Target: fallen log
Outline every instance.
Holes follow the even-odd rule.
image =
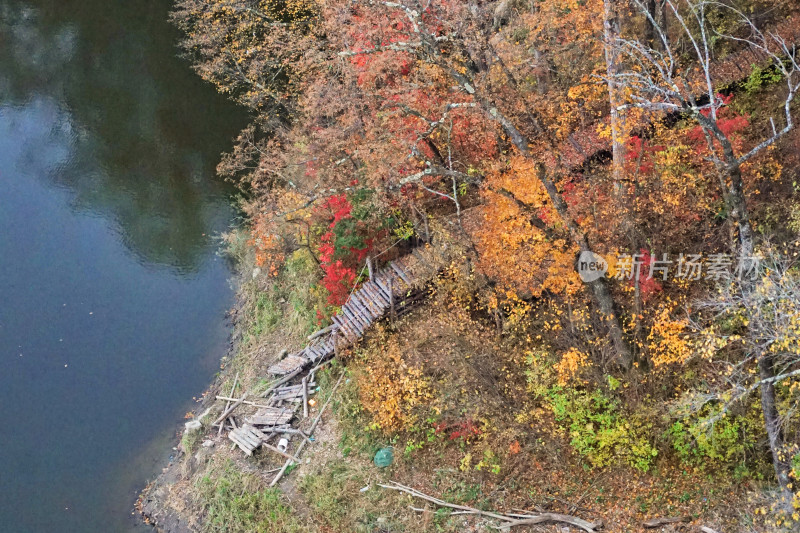
[[[377,484],[381,487],[407,493],[417,498],[425,500],[439,506],[454,509],[460,514],[473,514],[495,519],[504,522],[497,528],[503,531],[509,531],[512,527],[528,525],[533,525],[551,522],[567,524],[580,528],[589,533],[594,533],[603,528],[602,522],[594,523],[569,515],[554,513],[541,513],[526,515],[514,515],[522,518],[516,518],[503,513],[484,511],[474,508],[450,503],[428,495],[410,487],[391,481],[389,485]]]
[[[336,327],[335,324],[333,324],[323,329],[317,331],[308,336],[308,340],[310,341],[315,339],[327,333],[329,333]]]

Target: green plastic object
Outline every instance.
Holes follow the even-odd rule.
[[[392,464],[393,460],[393,450],[389,447],[379,449],[374,458],[374,463],[377,467],[382,468],[388,467]]]

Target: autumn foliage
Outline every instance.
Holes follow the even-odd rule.
[[[460,253],[462,264],[442,272],[469,271],[446,290],[461,291],[451,312],[466,321],[488,322],[500,338],[518,340],[535,364],[527,389],[572,432],[576,446],[596,467],[613,464],[613,449],[636,447],[624,457],[635,468],[646,472],[659,455],[645,435],[653,423],[626,424],[622,416],[648,402],[667,417],[674,403],[712,398],[692,412],[694,423],[711,416],[707,402],[728,402],[736,389],[754,391],[783,375],[773,402],[783,417],[794,393],[800,357],[772,371],[733,344],[703,346],[700,332],[720,331],[722,319],[692,305],[715,291],[721,279],[707,275],[710,257],[730,256],[731,273],[772,240],[790,255],[796,233],[785,222],[800,217],[796,173],[781,162],[799,146],[791,118],[797,109],[792,88],[800,89],[800,68],[787,43],[798,42],[795,5],[747,0],[708,3],[699,1],[525,0],[409,2],[371,2],[335,0],[180,0],[174,17],[186,34],[184,47],[200,74],[252,110],[255,119],[220,165],[221,173],[241,184],[255,260],[275,276],[288,254],[305,247],[317,261],[319,284],[327,293],[327,307],[316,311],[324,323],[364,278],[367,257],[379,264],[431,239],[434,224],[437,238]],[[379,426],[389,431],[418,423],[417,409],[430,395],[430,378],[387,337],[386,354],[362,363],[373,382],[361,390],[361,400]],[[601,254],[609,263],[608,276],[583,281],[575,265],[582,253]],[[483,434],[470,418],[441,421],[435,432],[470,441]],[[687,280],[676,275],[679,261],[698,255],[706,274]],[[621,257],[635,258],[636,270],[625,276],[620,271]],[[792,421],[777,438],[786,444],[798,425]],[[586,423],[603,429],[607,443],[596,433],[585,435]],[[734,383],[718,369],[735,367],[738,381]],[[746,324],[725,324],[745,338]],[[741,402],[732,415],[751,416]]]

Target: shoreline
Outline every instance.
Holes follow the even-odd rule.
[[[171,439],[173,453],[168,463],[155,478],[147,483],[141,491],[134,504],[135,523],[151,526],[158,533],[193,533],[197,530],[191,527],[192,517],[178,511],[168,504],[169,495],[178,481],[191,477],[200,465],[200,458],[188,456],[183,444],[186,427],[185,423],[176,427],[176,433]],[[231,328],[226,351],[218,361],[225,366],[216,376],[203,393],[202,399],[191,412],[195,415],[191,420],[198,420],[210,411],[215,402],[215,398],[228,374],[231,362],[235,359],[241,340],[239,318],[244,303],[241,292],[241,287],[246,279],[242,269],[236,267],[231,278],[236,285],[234,306],[226,313],[225,320]],[[212,452],[213,448],[201,446],[197,453],[205,455]],[[195,458],[187,466],[187,460]]]

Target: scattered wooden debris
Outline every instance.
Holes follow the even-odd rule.
[[[254,450],[261,446],[267,437],[263,433],[252,426],[245,424],[240,428],[230,431],[228,435],[230,440],[232,441],[243,451],[249,456],[253,455]]]
[[[315,372],[336,355],[341,347],[355,343],[374,322],[389,314],[394,318],[411,309],[413,305],[424,297],[425,292],[414,284],[414,280],[426,281],[436,273],[418,252],[392,263],[381,272],[372,271],[369,280],[351,294],[338,315],[332,317],[334,323],[310,335],[308,345],[298,352],[290,354],[284,349],[282,359],[267,370],[270,374],[282,377],[270,385],[261,397],[268,398],[265,406],[247,399],[252,391],[247,391],[238,399],[234,397],[238,374],[230,395],[215,397],[226,402],[223,412],[214,423],[220,426],[220,434],[229,421],[233,429],[229,432],[230,440],[249,456],[258,448],[262,447],[286,457],[286,461],[269,486],[274,486],[297,458],[311,438],[324,412],[343,379],[342,374],[308,430],[304,432],[291,426],[296,413],[302,407],[303,419],[310,417],[310,408],[317,402],[310,398],[315,392]],[[232,414],[241,404],[258,407],[258,412],[244,418],[244,423],[238,428]],[[293,454],[285,449],[292,435],[300,435],[302,439]],[[305,371],[312,363],[317,363],[301,379],[301,383],[287,384]],[[267,442],[279,434],[281,439],[277,447]]]
[[[264,407],[260,409],[252,416],[245,418],[246,423],[255,426],[265,426],[272,427],[286,424],[292,419],[294,415],[293,411],[285,408]]]
[[[303,401],[302,406],[303,404],[303,417],[307,418],[309,413],[308,408],[308,375],[302,379],[301,388],[302,397]]]
[[[270,406],[266,406],[250,401],[224,396],[219,396],[219,395],[215,398],[219,400],[224,400],[228,402],[235,401],[241,404],[248,405],[261,408]],[[231,408],[226,408],[229,409]]]
[[[603,528],[603,521],[589,522],[574,516],[556,513],[505,513],[484,511],[474,508],[450,503],[428,495],[410,487],[394,482],[387,484],[377,484],[381,487],[407,493],[414,497],[428,501],[438,506],[454,509],[456,514],[471,514],[483,516],[501,521],[498,529],[502,531],[509,531],[511,527],[549,523],[558,523],[571,525],[590,533],[594,533]],[[417,509],[412,507],[413,510],[421,511],[425,509]]]
[[[343,379],[345,374],[343,372],[340,376],[337,382],[333,388],[325,403],[321,408],[317,416],[311,426],[308,432],[308,435],[314,434],[313,433],[321,419],[324,412],[332,399]],[[270,487],[274,487],[282,477],[287,469],[295,460],[287,460],[276,476],[270,484]],[[300,444],[295,453],[295,457],[299,456],[309,439],[305,439]]]

